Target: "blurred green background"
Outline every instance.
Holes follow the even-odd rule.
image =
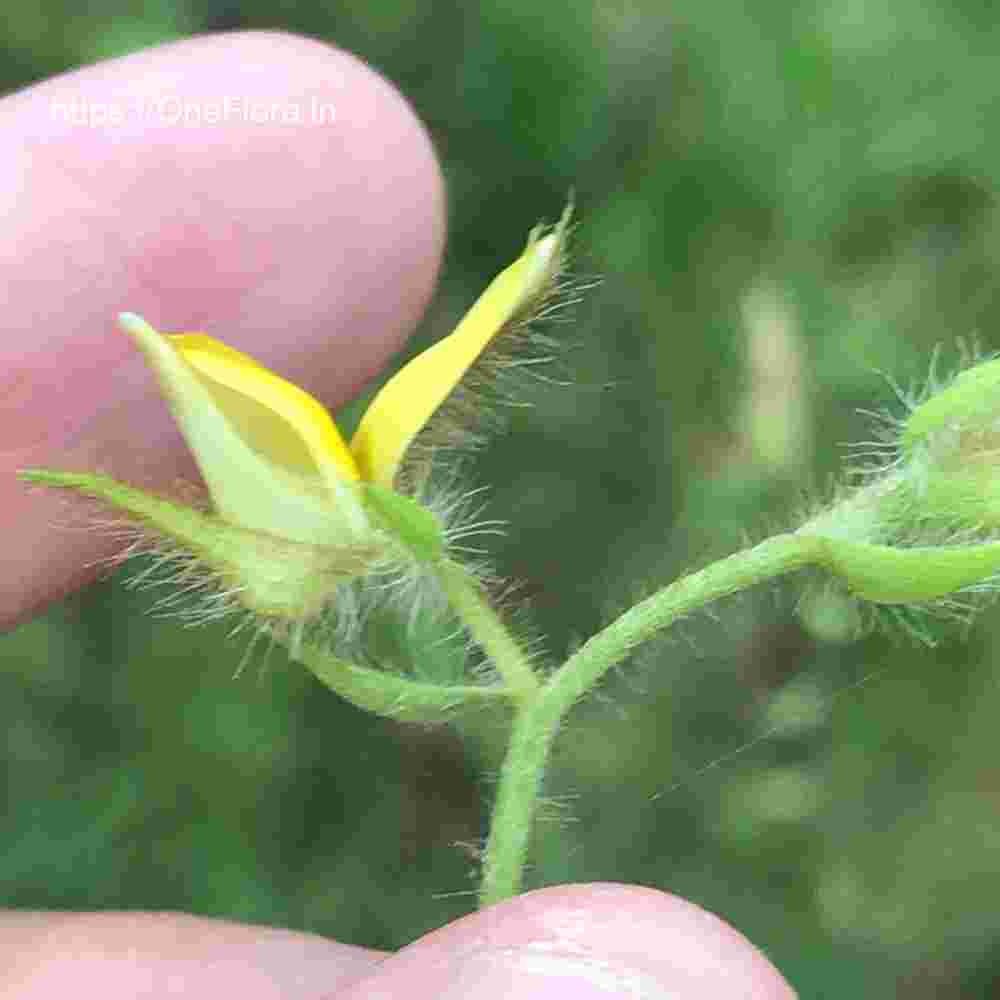
[[[310,33],[356,51],[394,81],[429,127],[448,177],[451,232],[439,295],[415,345],[443,334],[494,271],[514,257],[536,219],[557,217],[569,187],[577,189],[579,271],[606,275],[571,327],[573,387],[528,386],[533,408],[520,410],[470,472],[478,484],[491,484],[487,514],[513,521],[491,552],[501,572],[519,582],[556,657],[652,585],[788,523],[802,507],[824,496],[850,442],[871,436],[864,409],[895,405],[882,371],[908,386],[924,379],[936,344],[953,360],[957,337],[999,347],[1000,15],[986,0],[825,0],[736,4],[542,0],[281,2],[156,2],[137,14],[127,5],[50,3],[7,10],[0,45],[0,80],[7,89],[97,59],[206,30],[263,27]],[[635,658],[577,711],[558,745],[531,883],[612,879],[671,889],[719,913],[764,948],[804,997],[1000,997],[999,617],[988,611],[968,633],[932,625],[937,647],[879,633],[851,643],[837,606],[819,603],[801,620],[794,582],[726,603]],[[0,639],[0,717],[6,736],[6,812],[0,828],[0,888],[7,907],[170,908],[311,930],[360,944],[392,949],[473,906],[472,845],[483,835],[497,735],[464,746],[455,733],[389,725],[341,703],[278,653],[255,656],[234,682],[245,644],[218,627],[195,631],[144,615],[153,600],[110,579]]]

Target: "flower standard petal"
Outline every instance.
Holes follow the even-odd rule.
[[[364,479],[381,486],[391,487],[410,444],[505,325],[546,297],[551,291],[561,268],[565,234],[569,218],[569,209],[554,231],[543,237],[537,228],[531,235],[523,254],[495,278],[451,334],[410,361],[378,392],[366,411],[351,441],[351,451]]]
[[[161,335],[138,316],[126,313],[119,319],[122,327],[142,350],[154,370],[173,413],[201,471],[218,512],[233,523],[281,537],[317,543],[328,542],[342,530],[358,528],[359,501],[349,495],[349,482],[358,478],[357,468],[329,415],[311,396],[265,369],[247,356],[202,334]]]
[[[338,479],[351,481],[361,478],[356,463],[328,411],[311,395],[262,366],[251,357],[207,335],[196,333],[168,335],[169,341],[204,380],[207,388],[219,398],[220,407],[248,443],[267,458],[300,474],[312,475],[332,467]]]

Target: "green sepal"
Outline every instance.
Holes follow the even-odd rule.
[[[981,363],[958,374],[948,387],[930,396],[927,400],[915,407],[903,424],[900,439],[902,453],[909,457],[920,444],[928,444],[933,436],[939,432],[980,431],[993,431],[993,425],[1000,413],[1000,358]]]
[[[278,537],[240,527],[216,515],[203,512],[119,482],[107,476],[40,469],[19,471],[19,478],[28,483],[71,490],[106,503],[125,514],[217,576],[220,590],[231,590],[235,599],[260,616],[299,620],[311,619],[322,611],[340,583],[366,572],[387,554],[372,545],[320,546]]]
[[[941,599],[963,589],[985,583],[1000,572],[1000,541],[970,545],[898,547],[848,541],[842,538],[815,539],[821,543],[820,560],[857,597],[876,603],[891,604],[925,603]]]
[[[446,550],[446,540],[443,526],[434,513],[411,498],[384,487],[371,483],[363,484],[363,494],[368,510],[388,534],[397,539],[422,562],[435,562],[442,558]]]

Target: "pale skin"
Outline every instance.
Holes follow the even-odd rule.
[[[203,37],[85,69],[38,85],[0,102],[0,191],[6,228],[0,249],[7,293],[0,334],[0,509],[5,550],[0,585],[0,626],[12,626],[94,575],[93,562],[111,553],[111,541],[60,528],[72,515],[63,499],[26,489],[13,478],[17,468],[36,465],[105,472],[143,486],[164,488],[193,470],[141,360],[113,323],[119,310],[136,310],[162,329],[199,329],[228,339],[335,406],[350,398],[408,336],[432,292],[444,236],[444,191],[430,143],[413,113],[393,88],[353,57],[316,42],[281,34]],[[308,935],[173,914],[10,914],[0,917],[0,994],[31,1000],[59,997],[156,997],[327,998],[562,997],[785,998],[795,995],[765,957],[723,921],[674,896],[640,887],[600,884],[546,888],[463,918],[390,955]],[[313,99],[335,109],[333,120],[309,120]],[[278,120],[296,103],[306,119],[297,124]]]

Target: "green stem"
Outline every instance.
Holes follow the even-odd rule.
[[[723,559],[664,588],[629,610],[585,643],[548,681],[537,695],[523,702],[515,717],[506,758],[502,765],[489,838],[485,853],[479,905],[486,906],[516,895],[520,890],[544,770],[560,722],[573,705],[634,648],[674,622],[677,618],[714,600],[785,573],[824,560],[823,541],[812,537],[784,534]]]
[[[499,777],[488,839],[484,855],[482,878],[479,893],[479,905],[484,907],[511,897],[520,892],[544,771],[563,711],[561,702],[552,696],[553,689],[547,684],[537,697],[522,705],[515,715],[507,751]]]
[[[625,659],[634,648],[674,623],[679,617],[721,598],[778,576],[826,560],[826,550],[822,539],[794,534],[780,534],[752,548],[735,553],[678,580],[655,593],[627,611],[581,646],[550,679],[550,685],[559,689],[566,709],[596,684],[607,671]]]
[[[514,638],[490,603],[480,583],[463,567],[448,560],[442,560],[435,567],[436,574],[452,606],[475,640],[488,655],[513,696],[526,700],[538,693],[540,683],[532,668],[530,660]]]
[[[293,657],[306,666],[326,687],[357,706],[383,716],[406,722],[429,723],[451,720],[460,711],[479,708],[506,707],[511,702],[511,693],[507,688],[470,685],[440,685],[417,681],[389,673],[352,664],[323,649],[307,644],[296,650]]]

